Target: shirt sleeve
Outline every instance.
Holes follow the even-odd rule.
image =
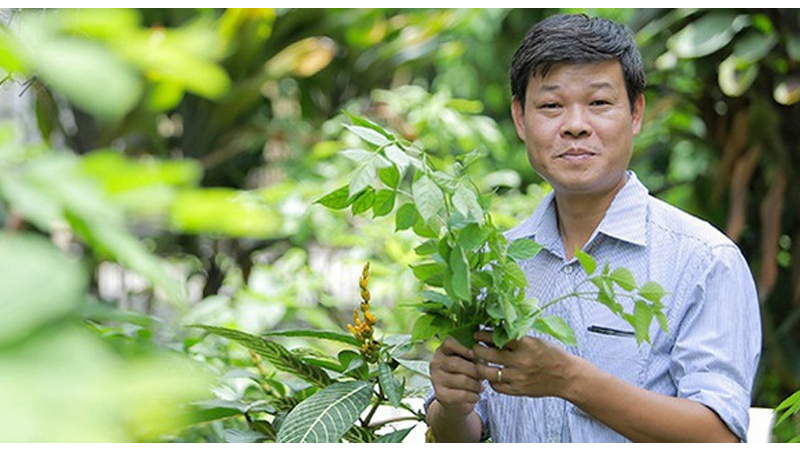
[[[761,324],[758,297],[753,277],[745,260],[738,248],[731,244],[713,247],[707,258],[700,258],[693,270],[700,275],[696,282],[687,287],[682,319],[676,333],[672,354],[671,374],[676,381],[678,397],[687,398],[705,405],[714,411],[740,440],[746,440],[751,400],[751,391],[761,349]]]

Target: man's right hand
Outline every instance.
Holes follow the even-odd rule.
[[[452,337],[448,337],[435,352],[430,364],[430,374],[438,408],[437,415],[445,416],[447,422],[462,419],[473,413],[475,405],[478,401],[483,388],[474,359],[474,355],[472,350],[460,344]]]

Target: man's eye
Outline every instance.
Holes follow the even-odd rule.
[[[542,109],[553,109],[558,107],[558,104],[556,103],[543,103],[545,104],[541,104],[540,107]]]
[[[612,104],[608,101],[606,100],[595,100],[591,102],[592,107],[593,106],[603,106]]]

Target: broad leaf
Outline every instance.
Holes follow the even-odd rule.
[[[587,275],[591,275],[596,269],[597,264],[594,258],[590,255],[578,249],[575,254],[576,257],[585,271]]]
[[[459,298],[468,302],[471,298],[471,292],[470,273],[465,256],[460,246],[456,246],[450,254],[450,268],[453,272],[452,279],[452,286],[454,294]]]
[[[452,198],[452,202],[455,209],[463,215],[463,216],[476,222],[480,221],[483,215],[483,211],[478,201],[476,193],[473,190],[463,183],[459,183]]]
[[[352,114],[347,111],[343,111],[345,115],[349,118],[353,125],[374,130],[388,139],[394,139],[392,134],[376,123],[364,117],[358,116]]]
[[[281,345],[254,335],[231,329],[204,325],[193,325],[193,327],[202,329],[214,334],[237,342],[254,351],[280,370],[294,375],[317,386],[323,387],[332,384],[329,376],[320,368],[306,363]]]
[[[610,277],[613,281],[615,283],[627,291],[631,291],[636,288],[636,284],[635,279],[633,275],[628,268],[621,267],[616,269],[611,273]]]
[[[371,128],[355,125],[345,125],[346,128],[363,140],[378,147],[384,146],[390,143],[389,139],[381,133]]]
[[[377,192],[375,196],[373,208],[373,217],[380,217],[388,215],[394,209],[395,201],[395,192],[392,190],[385,189]]]
[[[447,308],[452,307],[454,303],[452,299],[448,296],[439,292],[433,291],[422,291],[421,296],[428,300],[442,305]]]
[[[378,377],[381,388],[393,407],[399,407],[403,396],[404,387],[394,376],[390,367],[385,363],[381,361],[378,368]]]
[[[415,427],[411,427],[404,429],[395,431],[391,433],[381,436],[374,442],[379,443],[401,443],[406,437]]]
[[[566,345],[575,346],[577,343],[574,333],[570,326],[561,317],[555,316],[543,316],[541,315],[536,317],[536,320],[534,321],[533,328],[541,333],[549,335],[558,339]]]
[[[333,384],[318,392],[302,402],[293,409],[285,419],[278,433],[277,443],[338,443],[347,431],[369,405],[373,390],[373,383],[361,381],[349,381]]]
[[[639,290],[639,295],[655,303],[660,303],[660,300],[668,293],[658,283],[651,281],[647,281]]]
[[[404,173],[406,169],[411,163],[411,158],[400,148],[394,144],[389,144],[384,150],[386,157],[395,164],[400,173]]]
[[[323,196],[314,202],[335,210],[339,210],[347,208],[355,200],[350,198],[348,186],[342,186],[342,187]]]
[[[413,203],[406,203],[401,206],[398,209],[395,216],[395,230],[398,231],[409,229],[416,223],[419,218],[417,211]]]
[[[327,331],[308,329],[297,329],[293,330],[270,331],[261,334],[261,336],[271,336],[294,337],[306,337],[339,342],[355,346],[359,345],[358,341],[353,336],[341,333]]]
[[[652,321],[653,316],[653,312],[649,305],[643,301],[637,301],[634,307],[633,321],[631,324],[634,328],[637,341],[640,344],[645,341],[650,343],[649,331],[649,327]]]
[[[416,208],[423,220],[427,222],[437,214],[440,209],[444,207],[444,195],[441,189],[427,176],[421,176],[412,186],[412,194]]]
[[[524,273],[517,263],[510,261],[504,265],[504,269],[506,277],[509,280],[516,286],[520,288],[524,288],[528,285],[528,281]]]
[[[355,173],[349,184],[349,194],[351,198],[354,197],[371,184],[376,174],[376,169],[374,165],[367,163],[358,168]]]
[[[537,255],[541,250],[544,247],[531,239],[515,239],[509,246],[507,252],[508,256],[518,261],[527,260]]]
[[[667,41],[667,47],[676,56],[684,58],[693,58],[705,56],[724,48],[742,28],[747,24],[748,18],[744,15],[737,16],[734,12],[723,10],[712,10],[701,18],[690,23]]]
[[[352,215],[358,215],[372,208],[374,204],[376,199],[376,195],[375,191],[371,186],[367,186],[366,189],[356,196],[353,202],[352,207]]]

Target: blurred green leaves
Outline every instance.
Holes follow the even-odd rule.
[[[30,335],[36,330],[57,320],[74,311],[78,305],[82,302],[88,279],[84,269],[77,260],[68,258],[46,240],[31,234],[17,234],[1,233],[0,238],[0,276],[3,300],[0,304],[0,347],[9,345]]]
[[[220,98],[230,87],[229,75],[216,63],[224,54],[225,48],[221,45],[217,30],[207,23],[192,23],[177,29],[141,28],[138,12],[124,9],[66,9],[52,12],[29,11],[20,18],[17,35],[4,31],[0,38],[0,66],[7,71],[29,77],[35,76],[79,107],[102,121],[114,123],[133,110],[145,95],[149,96],[148,105],[160,109],[175,107],[185,90],[210,99]]]

